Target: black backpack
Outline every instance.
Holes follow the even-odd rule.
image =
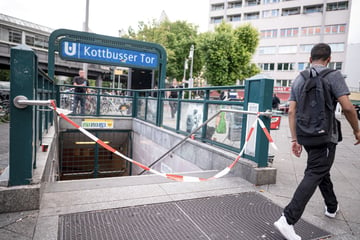
[[[297,140],[299,144],[313,146],[330,142],[333,131],[336,131],[335,112],[336,102],[335,97],[332,96],[329,84],[325,76],[334,70],[326,68],[319,73],[313,68],[309,70],[311,71],[305,70],[300,73],[305,80],[305,82],[298,101],[296,111],[296,128]],[[316,71],[316,75],[312,76],[312,71]]]

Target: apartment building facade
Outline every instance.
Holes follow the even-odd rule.
[[[332,47],[332,61],[329,65],[330,68],[341,70],[345,70],[346,58],[346,47],[348,35],[351,4],[351,0],[346,1],[336,0],[210,0],[209,31],[213,31],[217,25],[224,21],[235,27],[248,23],[258,29],[260,36],[260,41],[257,52],[253,57],[253,62],[257,64],[261,70],[262,74],[274,80],[275,90],[282,91],[289,91],[292,82],[300,70],[306,69],[309,65],[309,57],[310,51],[313,45],[320,42],[326,42]]]

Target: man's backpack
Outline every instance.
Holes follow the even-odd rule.
[[[311,71],[305,70],[300,73],[305,80],[305,82],[298,101],[297,100],[296,121],[297,121],[296,126],[297,140],[299,144],[312,146],[314,145],[318,145],[330,142],[333,131],[336,131],[335,107],[336,103],[335,97],[332,96],[329,84],[325,76],[334,70],[326,68],[319,73],[313,68],[309,70]],[[314,71],[316,74],[312,75]]]

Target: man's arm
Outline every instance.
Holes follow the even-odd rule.
[[[289,125],[291,136],[291,141],[297,140],[296,131],[296,118],[295,120],[296,114],[296,102],[294,101],[289,101],[289,108],[288,115]]]
[[[357,117],[357,114],[354,107],[351,102],[348,95],[343,95],[337,99],[340,104],[342,108],[342,110],[346,118],[353,130],[353,133],[357,141],[355,144],[355,145],[360,144],[360,132],[359,125]]]
[[[297,103],[294,101],[289,101],[289,108],[288,115],[289,125],[291,136],[292,150],[293,154],[297,157],[300,157],[302,150],[302,146],[297,142],[296,129],[296,107]]]

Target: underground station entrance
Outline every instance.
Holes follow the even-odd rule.
[[[114,177],[127,176],[131,175],[130,164],[128,161],[100,146],[79,131],[73,131],[69,130],[60,134],[60,149],[59,172],[60,180],[64,180],[87,179],[91,178]],[[115,148],[124,155],[131,157],[131,151],[132,147],[131,138],[131,131],[117,130],[97,130],[89,132]]]

